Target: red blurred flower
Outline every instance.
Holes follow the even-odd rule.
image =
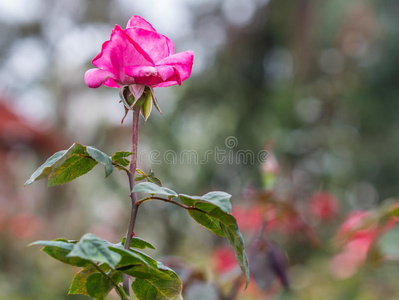
[[[11,221],[11,227],[12,233],[15,237],[20,238],[30,238],[36,235],[40,229],[42,225],[42,224],[38,218],[28,213],[20,213],[16,215],[15,215]]]
[[[398,221],[398,217],[392,217],[382,225],[379,225],[375,222],[373,222],[371,213],[366,211],[355,211],[350,213],[339,229],[337,236],[339,242],[343,243],[343,247],[342,251],[333,257],[330,262],[330,272],[335,276],[339,278],[347,278],[355,274],[358,268],[367,260],[367,256],[370,248],[377,238],[388,231],[393,228]]]
[[[323,221],[329,221],[333,219],[337,214],[339,210],[338,200],[331,194],[327,192],[317,192],[312,195],[309,200],[310,211],[314,216]]]
[[[253,231],[257,230],[261,227],[262,221],[262,214],[260,208],[257,206],[250,207],[238,206],[234,206],[232,210],[232,213],[236,219],[240,229],[240,231]]]
[[[231,271],[238,266],[235,256],[234,252],[230,246],[225,246],[218,248],[213,252],[212,257],[213,264],[217,273],[221,274],[222,273],[227,273]]]

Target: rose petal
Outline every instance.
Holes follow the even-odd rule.
[[[102,85],[113,88],[121,88],[119,87],[123,84],[118,84],[114,79],[110,78]]]
[[[149,66],[129,66],[131,67],[126,67],[125,70],[128,75],[134,78],[148,77],[153,76],[157,76],[157,70],[155,67]]]
[[[162,80],[162,81],[166,81],[170,78],[175,75],[175,70],[173,67],[165,65],[161,66],[157,66],[156,68],[159,76]]]
[[[174,76],[163,82],[157,85],[157,87],[165,87],[177,84],[182,84],[180,83],[190,77],[192,69],[193,61],[193,52],[189,50],[190,51],[181,52],[171,56],[167,57],[161,61],[157,62],[156,66],[157,70],[160,66],[170,66],[174,68],[175,72]]]
[[[125,74],[124,70],[125,66],[134,65],[150,66],[154,64],[150,56],[117,25],[116,25],[111,35],[111,39],[103,44],[101,52],[93,59],[92,63],[97,67],[114,74],[114,78],[117,82],[121,82],[123,84],[133,84],[134,82],[130,77]]]
[[[133,78],[135,83],[147,86],[155,86],[162,82],[163,81],[159,74],[157,69],[153,67],[149,66],[130,66],[125,68],[125,70],[126,74],[132,78]]]
[[[128,22],[126,28],[139,28],[147,30],[156,32],[156,31],[149,22],[148,22],[139,16],[135,15],[136,16],[132,16],[130,20]]]
[[[178,79],[176,79],[178,84],[181,85],[182,83],[182,81],[180,73],[177,68],[173,67],[175,72],[176,78]]]
[[[111,72],[95,68],[86,71],[85,76],[85,82],[89,88],[97,88],[101,86],[103,84],[109,79],[114,77],[114,74]]]
[[[125,30],[128,35],[151,57],[152,61],[156,62],[174,54],[174,44],[165,36],[156,32],[146,30],[138,28],[129,28]],[[135,65],[139,65],[137,62]]]

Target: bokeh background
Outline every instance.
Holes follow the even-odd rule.
[[[168,154],[192,149],[202,159],[209,150],[268,152],[266,159],[247,162],[233,160],[222,163],[212,158],[203,163],[180,161],[159,164],[144,158],[138,164],[145,171],[152,169],[165,185],[181,193],[201,195],[211,190],[225,190],[233,195],[232,202],[245,238],[251,249],[252,260],[264,267],[253,273],[254,279],[247,291],[235,291],[237,272],[224,240],[214,237],[192,221],[183,211],[162,203],[147,204],[141,207],[135,233],[153,243],[157,249],[151,254],[181,268],[186,281],[185,298],[189,300],[238,299],[399,299],[399,289],[396,282],[398,276],[399,232],[395,227],[360,247],[367,258],[360,262],[349,256],[343,261],[336,257],[347,248],[336,241],[336,236],[348,214],[354,211],[376,211],[398,195],[399,100],[399,2],[392,0],[341,0],[327,1],[305,0],[171,0],[167,1],[143,0],[0,0],[0,299],[85,299],[85,296],[67,296],[68,286],[76,269],[51,260],[37,249],[26,245],[36,240],[60,237],[77,240],[86,231],[118,243],[124,234],[130,208],[126,177],[116,171],[106,181],[100,167],[68,185],[47,189],[45,179],[23,189],[23,183],[48,156],[77,142],[97,147],[107,153],[130,149],[131,115],[120,125],[124,112],[116,89],[102,87],[94,91],[85,86],[83,76],[116,23],[124,27],[131,15],[140,15],[175,43],[177,52],[192,49],[195,55],[192,77],[181,86],[155,90],[164,115],[154,110],[148,121],[140,123],[140,152],[159,151],[161,160]],[[259,247],[259,233],[268,247]],[[225,144],[229,137],[234,139],[234,145]],[[290,292],[285,291],[284,285],[290,285]]]

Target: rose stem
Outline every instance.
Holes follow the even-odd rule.
[[[135,224],[138,207],[136,204],[137,199],[136,194],[132,191],[135,185],[135,175],[137,164],[137,157],[138,135],[138,129],[140,112],[140,108],[133,109],[133,116],[132,139],[132,151],[131,160],[129,168],[130,172],[128,175],[130,191],[130,195],[132,206],[126,237],[124,248],[129,250],[130,246],[134,227]],[[129,275],[123,273],[123,288],[127,295],[130,295],[129,280]]]

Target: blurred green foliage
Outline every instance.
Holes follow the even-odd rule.
[[[397,263],[370,263],[349,279],[338,279],[331,276],[328,265],[333,254],[338,251],[333,237],[346,212],[358,209],[374,209],[386,199],[398,195],[397,183],[399,171],[397,164],[399,93],[399,50],[398,25],[399,2],[390,0],[353,0],[349,1],[281,0],[240,2],[226,1],[187,1],[189,17],[175,18],[175,22],[187,22],[186,26],[175,29],[177,49],[193,49],[195,53],[194,75],[180,87],[155,90],[164,114],[160,117],[155,110],[147,122],[140,124],[140,144],[143,150],[156,149],[162,155],[169,151],[195,150],[202,160],[207,150],[250,151],[256,154],[263,150],[273,152],[278,162],[279,174],[274,187],[283,198],[305,210],[309,198],[315,191],[327,190],[339,200],[340,214],[330,223],[316,224],[322,247],[314,247],[309,241],[270,233],[288,255],[289,275],[292,285],[292,295],[284,294],[279,287],[269,297],[279,299],[397,299],[399,295],[396,280],[398,273]],[[49,130],[62,141],[54,146],[56,152],[75,142],[95,146],[107,153],[129,149],[130,133],[129,120],[122,127],[118,124],[123,115],[123,106],[118,104],[117,91],[105,88],[92,92],[83,85],[83,74],[115,23],[123,25],[131,15],[140,13],[152,23],[157,20],[161,24],[160,3],[150,7],[142,1],[56,1],[35,0],[25,8],[27,21],[0,15],[0,64],[1,92],[6,104],[34,121],[36,127]],[[50,260],[40,253],[24,247],[35,239],[49,239],[61,236],[78,239],[84,232],[92,231],[102,237],[119,241],[124,234],[129,204],[125,177],[120,173],[114,174],[103,184],[103,171],[84,176],[76,183],[48,190],[43,186],[21,190],[24,181],[49,155],[28,139],[23,144],[8,136],[1,136],[0,259],[0,299],[85,299],[79,296],[66,296],[70,278],[75,271]],[[241,194],[250,186],[262,191],[262,163],[218,163],[212,157],[204,164],[143,162],[141,167],[146,173],[150,167],[164,184],[183,193],[202,194],[210,190],[225,190],[233,195],[233,204],[254,205],[251,198]],[[220,244],[175,208],[159,203],[142,207],[135,232],[155,244],[158,257],[174,254],[198,260],[197,268],[209,273],[212,269],[209,257]],[[396,235],[386,235],[382,245],[389,250]],[[228,137],[234,137],[238,144],[231,148],[225,144]],[[241,299],[257,299],[250,292],[240,294]],[[163,34],[164,29],[154,25]],[[23,68],[33,62],[32,68]]]

